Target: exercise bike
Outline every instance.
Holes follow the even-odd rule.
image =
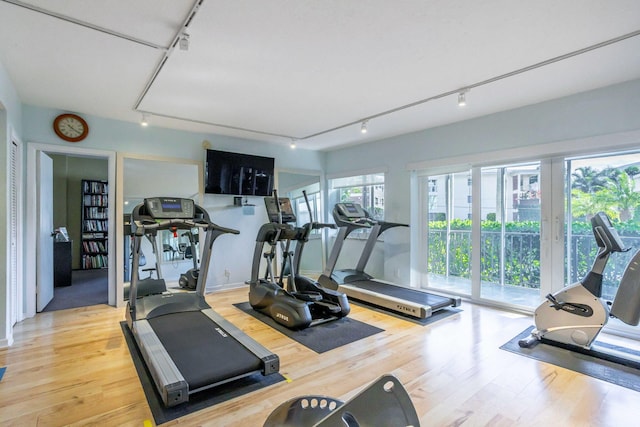
[[[311,230],[334,225],[314,222],[312,217],[309,223],[302,227],[295,227],[290,224],[296,221],[289,198],[278,198],[276,189],[271,197],[265,197],[265,204],[271,222],[264,225],[259,229],[254,252],[249,294],[249,303],[256,310],[268,315],[275,321],[291,329],[303,329],[347,316],[351,310],[346,295],[340,292],[325,288],[313,280],[297,274],[304,245],[307,241]],[[282,259],[280,277],[276,280],[273,268],[278,244],[280,244]],[[259,278],[260,263],[263,256],[266,260],[266,270],[264,279]],[[295,253],[290,250],[292,241],[297,243]],[[269,244],[270,250],[263,254],[265,242]],[[308,205],[307,192],[303,192],[305,199]],[[286,286],[283,278],[288,272]]]
[[[535,327],[530,336],[519,341],[520,347],[529,348],[541,342],[579,352],[616,363],[640,369],[640,359],[629,354],[611,350],[598,345],[595,341],[610,317],[614,317],[632,326],[637,326],[640,322],[640,251],[636,252],[625,269],[613,302],[606,302],[601,299],[602,293],[603,273],[610,255],[617,252],[625,252],[631,249],[626,247],[605,213],[600,212],[591,219],[593,232],[599,249],[590,270],[581,281],[552,294],[546,295],[546,300],[535,311]]]

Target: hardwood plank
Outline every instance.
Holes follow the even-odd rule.
[[[465,302],[460,313],[425,327],[353,304],[351,317],[384,329],[381,333],[319,355],[295,342],[233,306],[248,299],[246,288],[207,295],[207,299],[217,312],[281,357],[281,371],[289,380],[181,418],[164,425],[243,426],[260,426],[276,406],[288,399],[307,394],[318,394],[346,400],[387,372],[396,375],[409,392],[423,425],[456,426],[586,425],[591,426],[610,426],[629,425],[629,420],[640,419],[639,393],[558,367],[500,350],[500,346],[531,324],[531,318]],[[0,384],[0,426],[61,425],[140,426],[153,420],[120,328],[125,310],[100,305],[40,314],[17,325],[14,330],[14,346],[0,350],[0,366],[8,367]]]

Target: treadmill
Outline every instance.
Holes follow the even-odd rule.
[[[133,241],[132,277],[126,313],[126,320],[164,404],[169,407],[188,401],[191,394],[258,373],[269,375],[279,371],[279,358],[214,311],[206,302],[204,296],[207,273],[209,269],[212,245],[215,239],[225,233],[240,234],[237,230],[223,228],[211,222],[208,213],[190,199],[163,197],[146,198],[143,203],[135,207],[131,216]],[[206,234],[195,292],[179,291],[138,297],[140,248],[142,238],[152,230],[169,230],[175,232],[197,228]]]
[[[364,271],[379,236],[386,230],[396,227],[409,227],[404,224],[374,220],[358,203],[339,203],[334,206],[333,216],[339,230],[325,269],[318,280],[321,285],[345,293],[349,298],[361,301],[397,313],[414,318],[423,319],[430,317],[436,312],[443,309],[460,306],[462,300],[458,297],[449,297],[402,286],[374,278]],[[371,231],[357,265],[355,269],[334,270],[342,248],[345,240],[352,231],[366,227]]]

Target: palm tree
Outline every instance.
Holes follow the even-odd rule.
[[[606,174],[608,170],[598,171],[590,166],[578,167],[572,174],[572,183],[571,185],[572,189],[576,189],[586,193],[592,194],[606,187],[607,178]]]
[[[635,191],[635,181],[626,171],[618,171],[614,174],[611,174],[605,191],[598,192],[598,196],[605,205],[608,205],[617,209],[621,221],[627,221],[633,217],[634,210],[636,206],[640,205],[640,193]]]

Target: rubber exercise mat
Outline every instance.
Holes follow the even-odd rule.
[[[517,354],[555,365],[614,384],[640,392],[640,371],[636,369],[565,349],[542,343],[539,343],[531,348],[522,348],[518,345],[518,341],[529,336],[534,326],[531,326],[508,342],[499,348]],[[639,357],[640,353],[632,350],[603,343],[597,343],[601,347],[607,347]]]
[[[322,353],[359,340],[383,331],[384,330],[347,317],[324,323],[298,331],[292,330],[276,322],[270,317],[255,310],[251,306],[248,302],[234,304],[235,307],[252,316],[317,353]]]
[[[159,425],[189,414],[263,388],[286,380],[281,374],[277,373],[266,376],[256,374],[190,395],[189,401],[170,408],[165,407],[161,398],[158,394],[150,374],[135,343],[135,339],[124,321],[120,323],[128,347],[156,425]]]

